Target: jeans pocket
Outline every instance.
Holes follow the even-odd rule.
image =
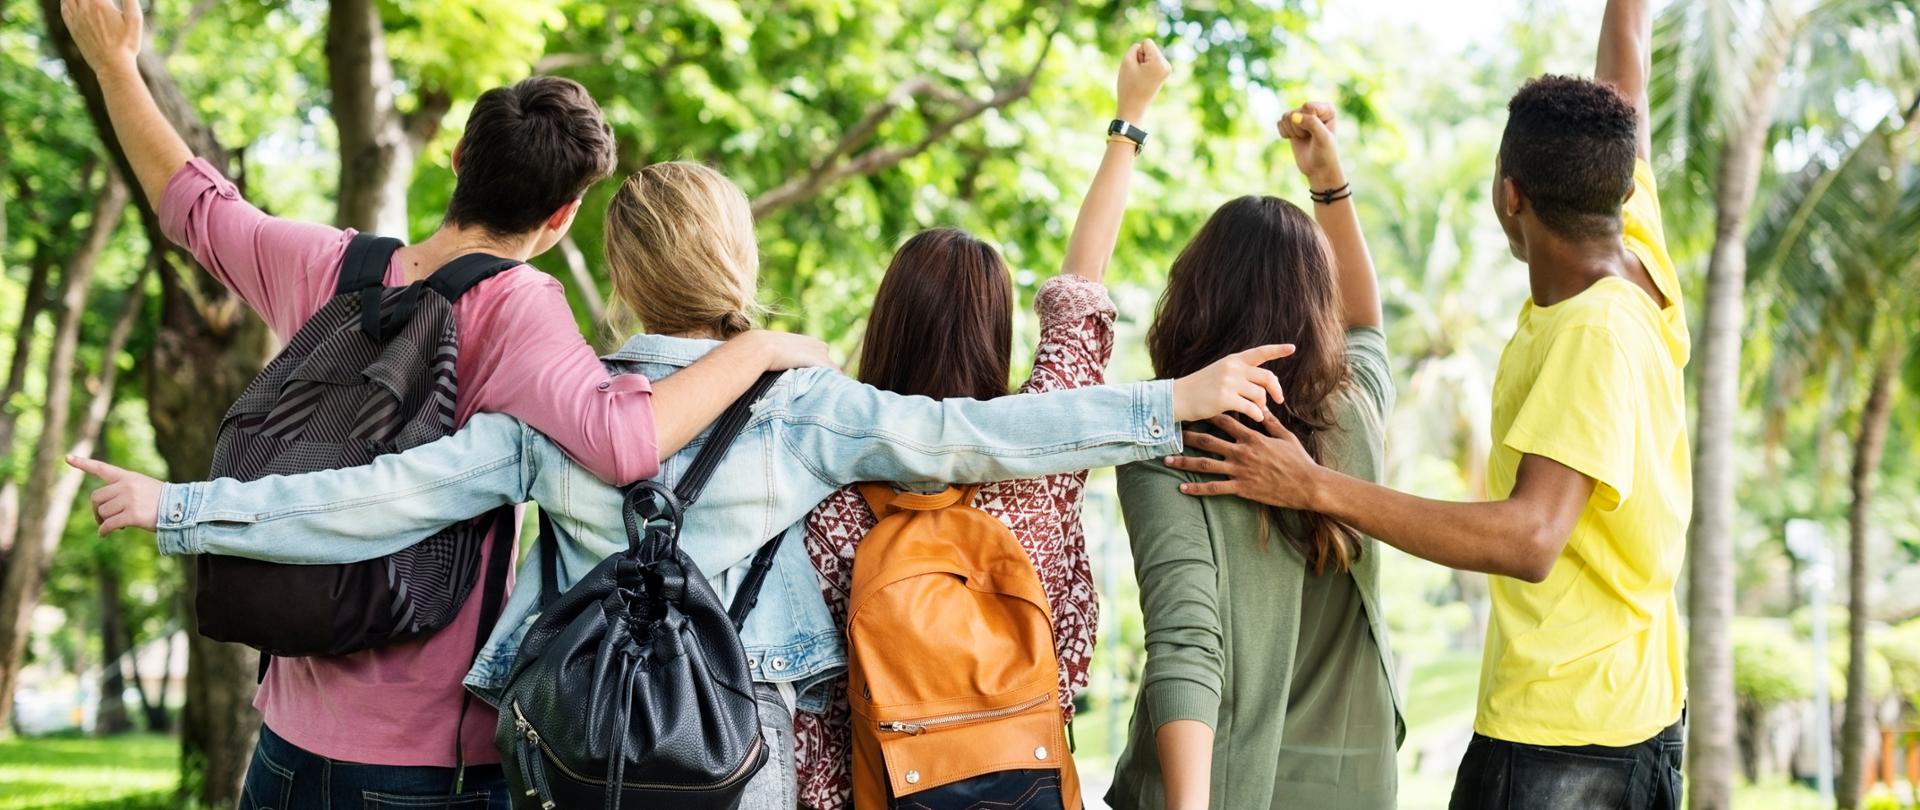
[[[487,810],[491,802],[491,792],[487,790],[451,795],[446,794],[432,795],[404,795],[372,791],[362,791],[363,807],[367,810],[382,810],[389,807],[398,810]]]
[[[243,789],[240,810],[284,810],[290,806],[294,777],[293,772],[270,759],[260,744],[256,744],[253,757],[243,781]]]
[[[1638,764],[1632,756],[1613,756],[1518,744],[1512,753],[1506,806],[1531,810],[1601,810],[1626,807]]]

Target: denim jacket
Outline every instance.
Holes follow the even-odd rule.
[[[841,486],[860,481],[955,483],[1023,478],[1112,465],[1181,452],[1169,381],[1104,386],[983,401],[900,396],[859,383],[834,371],[814,369],[786,373],[762,399],[684,524],[680,543],[725,602],[730,600],[758,547],[778,533],[797,532],[807,513]],[[230,479],[165,486],[159,503],[158,541],[162,554],[209,553],[305,564],[352,562],[391,554],[454,522],[505,504],[538,502],[560,535],[559,586],[563,591],[604,558],[626,548],[621,493],[578,466],[544,436],[508,416],[480,413],[454,435],[359,467],[240,482]],[[804,708],[819,709],[826,696],[810,688],[826,682],[846,664],[843,640],[821,597],[815,574],[797,535],[784,540],[741,635],[757,681],[793,684]],[[541,573],[536,555],[527,555],[497,624],[464,682],[490,702],[504,688],[522,637],[538,614]],[[661,379],[691,364],[718,343],[639,334],[606,360],[613,370]],[[706,440],[705,433],[663,464],[658,481],[674,486]]]

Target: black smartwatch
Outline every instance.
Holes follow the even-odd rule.
[[[1116,118],[1111,121],[1107,130],[1107,135],[1123,137],[1133,142],[1138,153],[1143,146],[1149,134],[1126,120]]]

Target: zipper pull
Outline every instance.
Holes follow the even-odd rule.
[[[917,736],[925,732],[925,725],[895,721],[879,722],[879,730],[906,733],[910,735]]]

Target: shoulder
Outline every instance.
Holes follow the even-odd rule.
[[[1542,336],[1551,344],[1567,343],[1592,347],[1608,346],[1629,355],[1658,346],[1660,327],[1656,305],[1648,295],[1630,280],[1609,278],[1601,281],[1588,290],[1561,304],[1562,310]]]

